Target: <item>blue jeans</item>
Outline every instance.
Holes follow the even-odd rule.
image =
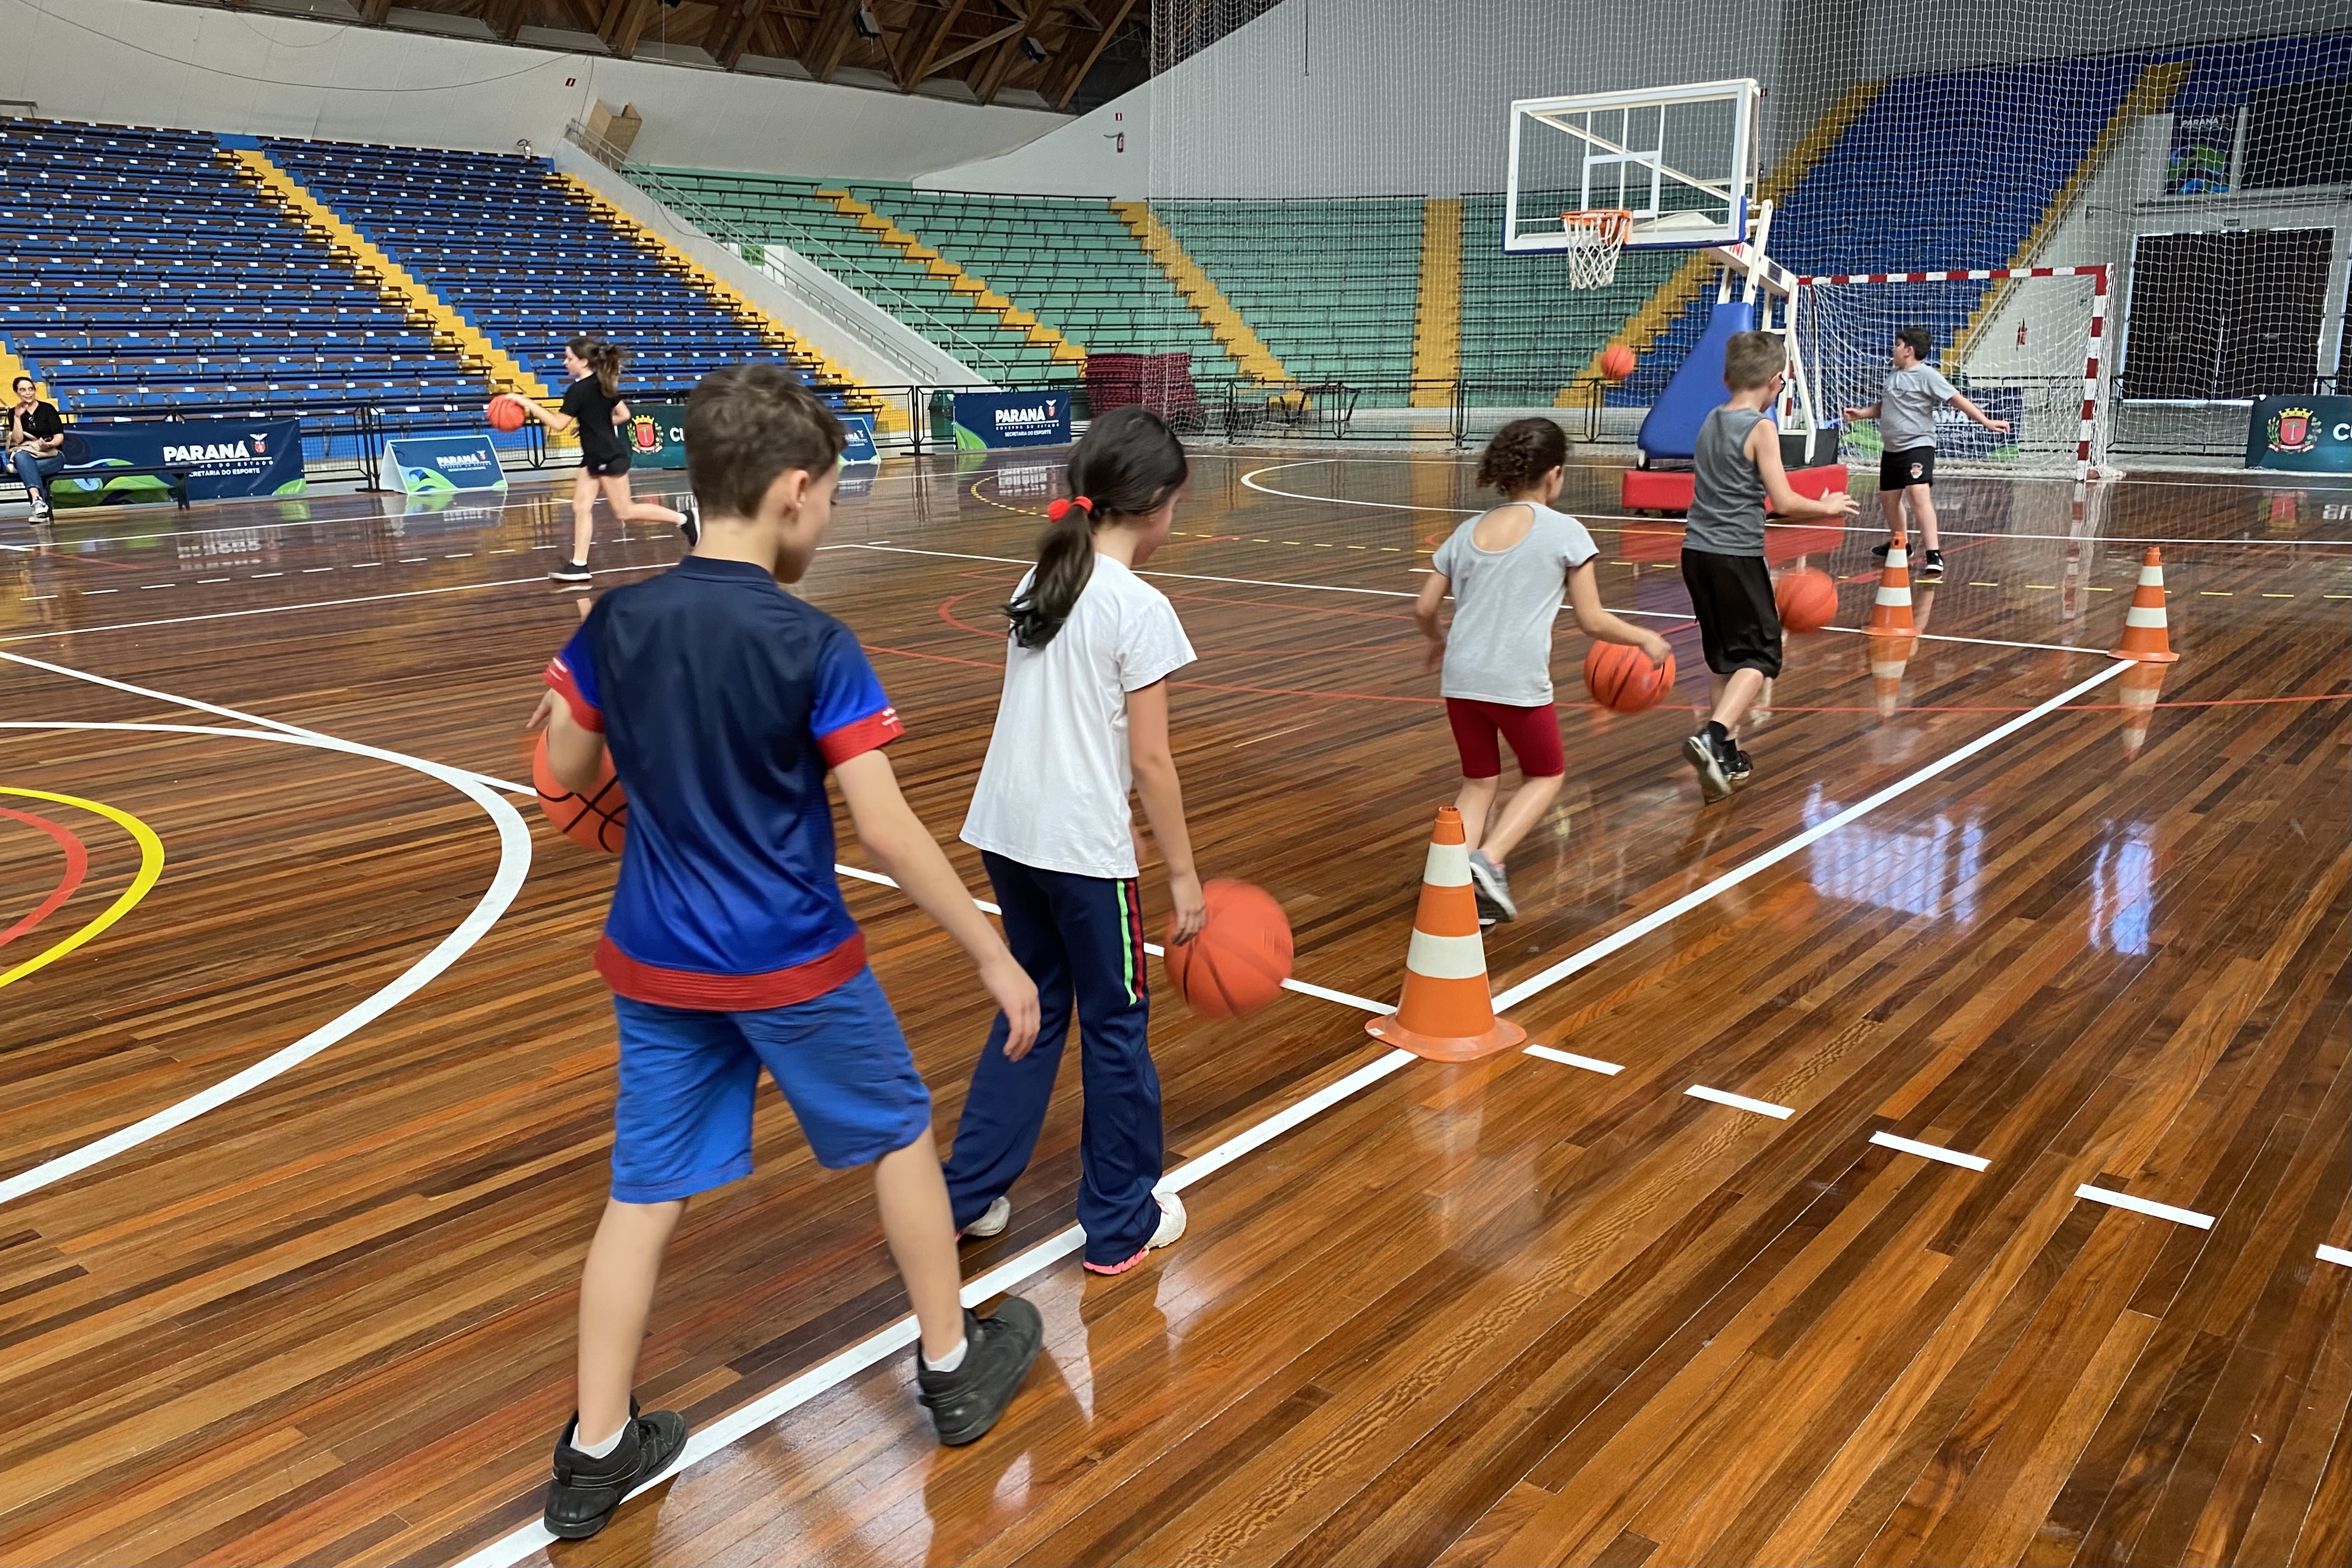
[[[47,481],[64,469],[67,461],[62,454],[40,455],[26,448],[20,448],[14,455],[13,462],[16,471],[37,507],[46,507],[49,505]]]
[[[1075,1005],[1080,1037],[1084,1096],[1077,1218],[1087,1235],[1085,1260],[1108,1267],[1126,1261],[1145,1247],[1160,1220],[1153,1188],[1163,1171],[1160,1085],[1148,1049],[1149,996],[1137,883],[1040,870],[983,851],[1009,949],[1038,986],[1042,1023],[1034,1048],[1016,1063],[1003,1052],[1009,1027],[1000,1012],[976,1067],[945,1172],[955,1224],[969,1225],[1011,1186],[1029,1164],[1049,1103]]]

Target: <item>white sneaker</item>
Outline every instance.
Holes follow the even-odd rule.
[[[1001,1196],[992,1201],[981,1216],[959,1232],[959,1238],[987,1239],[1002,1234],[1008,1226],[1011,1209],[1008,1197]]]
[[[1124,1261],[1113,1265],[1082,1264],[1085,1270],[1097,1274],[1115,1275],[1125,1272],[1145,1260],[1150,1251],[1167,1247],[1181,1238],[1187,1227],[1188,1216],[1181,1199],[1175,1194],[1163,1192],[1154,1194],[1161,1210],[1160,1222],[1143,1249]]]

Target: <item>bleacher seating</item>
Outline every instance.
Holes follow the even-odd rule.
[[[164,130],[16,120],[0,143],[0,277],[5,283],[0,336],[71,412],[85,416],[171,408],[192,413],[345,413],[362,405],[381,409],[388,425],[445,422],[448,409],[478,404],[481,389],[457,359],[241,178],[208,134]]]
[[[264,143],[272,160],[499,347],[552,386],[561,386],[562,344],[583,330],[604,333],[632,350],[625,384],[638,392],[685,392],[708,371],[748,360],[785,360],[788,350],[604,221],[554,177],[551,162],[540,158],[278,139]]]

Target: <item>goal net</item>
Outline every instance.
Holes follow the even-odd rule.
[[[1808,277],[1801,280],[1796,318],[1799,340],[1823,421],[1841,420],[1840,459],[1859,469],[1874,468],[1882,451],[1878,424],[1872,421],[1842,419],[1838,410],[1877,403],[1897,330],[1912,326],[1926,328],[1935,343],[1930,361],[1990,419],[2010,423],[2008,433],[1988,431],[1951,407],[1937,414],[1938,469],[2078,478],[2110,477],[2111,373],[2106,351],[2109,274],[2103,267],[2018,269],[1988,268]]]

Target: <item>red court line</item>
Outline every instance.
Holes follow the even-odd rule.
[[[0,934],[0,946],[34,928],[66,903],[85,879],[88,863],[86,848],[77,834],[64,826],[37,815],[11,808],[0,807],[0,814],[40,829],[57,841],[65,856],[65,870],[56,888],[29,914]]]

